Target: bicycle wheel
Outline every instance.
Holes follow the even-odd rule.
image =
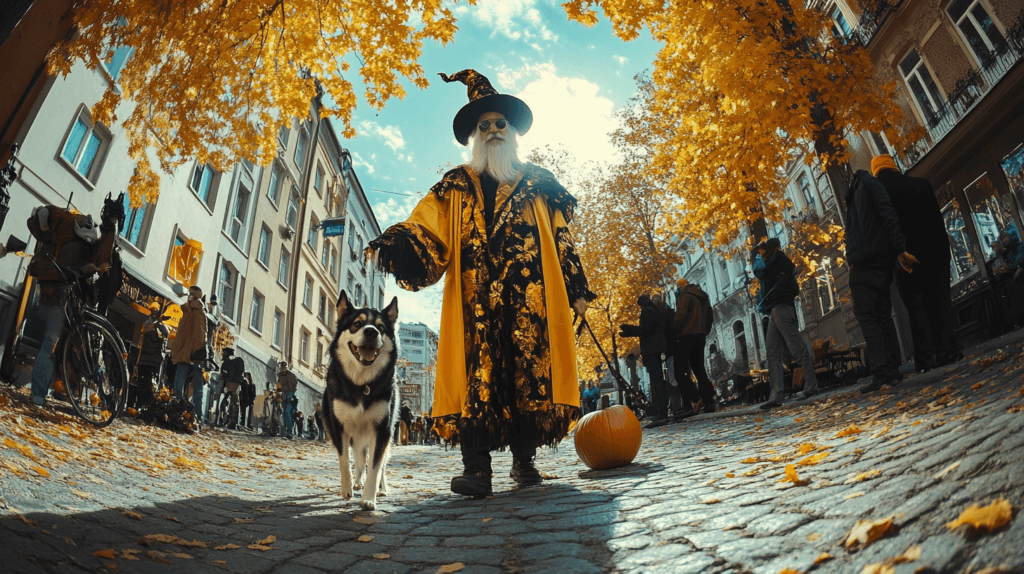
[[[65,336],[61,349],[61,368],[68,398],[77,414],[97,427],[108,426],[123,410],[127,400],[128,384],[127,367],[120,346],[112,333],[97,323],[87,321],[74,326]]]

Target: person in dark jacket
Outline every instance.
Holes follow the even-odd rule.
[[[897,287],[909,314],[914,350],[915,369],[920,373],[953,362],[962,356],[953,332],[954,316],[951,302],[950,245],[945,223],[932,186],[926,179],[903,176],[890,155],[879,155],[872,160],[872,171],[887,191],[906,241],[906,251],[913,253],[918,260],[911,273],[901,269],[896,270]]]
[[[222,363],[220,369],[220,377],[226,393],[225,397],[230,404],[226,421],[219,421],[230,429],[237,429],[240,401],[239,390],[244,382],[245,362],[241,357],[235,357],[233,348],[223,348],[222,353]]]
[[[771,238],[758,246],[752,270],[760,285],[758,296],[758,310],[769,318],[765,339],[767,352],[770,389],[769,400],[760,406],[763,411],[781,405],[784,386],[783,363],[786,348],[800,364],[804,374],[803,390],[797,396],[798,400],[809,398],[817,393],[817,385],[812,358],[800,333],[794,302],[800,292],[794,264],[781,249],[779,238]]]
[[[160,383],[158,379],[160,368],[165,358],[166,345],[169,338],[169,328],[163,323],[162,316],[163,309],[159,303],[154,302],[149,305],[150,315],[143,324],[141,346],[137,365],[136,392],[130,405],[136,408],[144,407],[152,401],[154,394]]]
[[[256,396],[256,387],[250,372],[244,372],[243,377],[243,382],[239,395],[241,410],[240,425],[247,430],[253,430],[251,424],[254,404]]]
[[[624,337],[639,337],[642,362],[649,376],[651,401],[653,411],[652,420],[645,428],[652,428],[664,425],[667,421],[667,391],[664,377],[662,356],[668,349],[665,337],[664,315],[647,294],[639,296],[637,302],[641,309],[638,326],[622,324],[620,335]]]
[[[851,267],[849,283],[855,316],[859,323],[865,339],[872,378],[872,382],[860,387],[862,393],[877,391],[884,385],[894,385],[902,379],[899,369],[900,361],[896,330],[891,318],[892,303],[890,291],[896,262],[909,274],[917,259],[906,250],[906,241],[896,212],[882,183],[864,170],[859,170],[854,176],[846,196],[847,211],[846,242],[847,259]]]
[[[686,411],[698,412],[694,404],[699,404],[701,412],[715,412],[716,408],[714,388],[707,374],[704,362],[704,352],[706,345],[706,336],[710,332],[713,320],[709,297],[698,285],[689,285],[686,279],[680,278],[677,282],[678,292],[673,323],[676,338],[673,350],[676,378],[683,398]],[[691,371],[698,381],[696,390],[691,381]]]

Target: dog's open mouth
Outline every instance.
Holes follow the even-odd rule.
[[[348,346],[351,352],[360,363],[366,366],[372,365],[380,353],[380,349],[373,344],[369,344],[358,347],[350,342]]]

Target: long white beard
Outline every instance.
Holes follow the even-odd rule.
[[[521,174],[524,164],[519,159],[517,153],[517,135],[513,127],[509,125],[506,136],[503,141],[496,143],[487,142],[484,134],[476,130],[473,137],[472,157],[468,165],[478,174],[488,173],[500,183],[512,183]]]

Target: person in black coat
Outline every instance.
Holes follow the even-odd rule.
[[[913,273],[900,269],[896,270],[897,287],[909,314],[914,348],[915,369],[920,372],[953,362],[962,356],[953,332],[953,311],[951,303],[950,249],[949,236],[932,186],[926,179],[910,177],[901,173],[890,155],[875,156],[872,162],[872,171],[885,188],[898,218],[906,241],[906,251],[912,253],[920,262],[913,267]]]
[[[906,240],[887,191],[880,181],[864,170],[860,170],[855,174],[847,193],[846,256],[851,267],[849,282],[854,312],[865,338],[872,378],[872,382],[862,386],[859,390],[864,393],[880,390],[883,385],[892,385],[901,381],[898,341],[891,317],[892,303],[890,291],[896,262],[909,273],[917,259],[906,250]]]
[[[646,427],[662,426],[667,420],[667,391],[664,377],[662,356],[668,349],[665,337],[665,318],[662,310],[658,308],[647,294],[639,296],[637,302],[641,310],[638,326],[624,324],[620,326],[621,331],[620,335],[624,337],[639,337],[642,362],[649,375],[652,410],[652,420]]]
[[[248,430],[252,430],[251,424],[254,404],[256,396],[256,387],[250,372],[246,371],[243,375],[243,383],[240,392],[240,399],[242,415],[241,416],[241,423],[242,427]]]

